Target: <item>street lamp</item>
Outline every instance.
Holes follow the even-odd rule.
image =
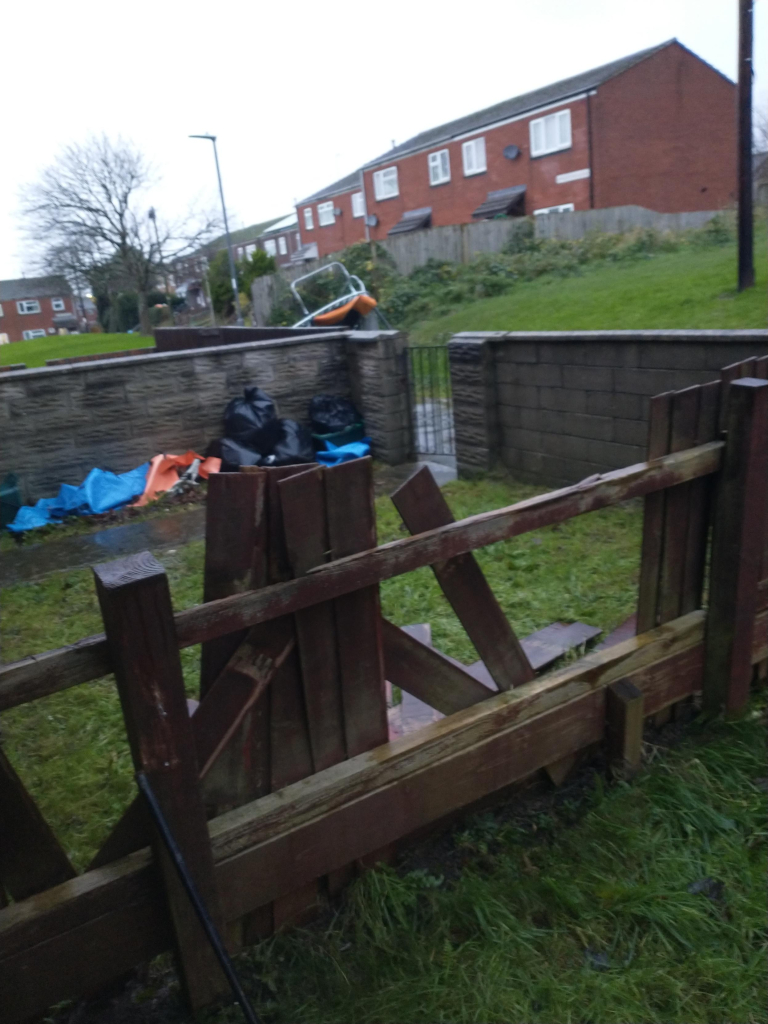
[[[221,177],[217,153],[216,136],[207,134],[192,135],[188,137],[211,140],[213,147],[220,195],[227,243],[228,258],[231,282],[233,291],[237,322],[238,326],[243,326],[243,319],[239,301],[239,297],[235,267],[225,204]]]

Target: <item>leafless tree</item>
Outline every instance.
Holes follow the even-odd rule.
[[[95,268],[112,265],[125,285],[138,294],[141,331],[147,334],[150,328],[147,296],[155,287],[164,267],[196,249],[211,236],[218,223],[213,216],[190,216],[176,224],[151,222],[146,193],[156,182],[156,175],[139,151],[130,143],[101,136],[67,147],[56,161],[43,172],[38,180],[22,192],[22,214],[39,263],[50,271],[64,273],[73,283],[88,279]]]

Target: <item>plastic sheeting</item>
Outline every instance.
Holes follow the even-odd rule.
[[[12,532],[19,533],[58,521],[71,514],[85,515],[102,513],[126,505],[144,492],[150,464],[149,462],[121,475],[95,468],[91,470],[82,484],[78,486],[62,484],[55,498],[41,499],[33,506],[22,506],[8,528]]]
[[[145,505],[159,494],[167,491],[177,484],[180,476],[196,459],[201,461],[198,471],[201,478],[206,479],[211,473],[220,472],[221,459],[213,457],[205,458],[190,450],[183,455],[163,454],[154,456],[150,462],[144,490],[135,505],[140,507]]]
[[[370,452],[371,438],[364,438],[359,441],[340,446],[335,446],[330,441],[325,442],[327,450],[317,452],[316,457],[317,461],[327,465],[334,465],[367,456]]]

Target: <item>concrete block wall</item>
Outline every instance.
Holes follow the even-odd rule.
[[[448,345],[454,394],[458,468],[461,475],[477,474],[500,464],[520,478],[548,484],[570,484],[591,475],[639,462],[645,458],[649,399],[653,395],[717,379],[721,367],[749,357],[768,354],[768,330],[739,330],[735,331],[493,332],[456,334]]]
[[[0,480],[8,471],[17,473],[25,502],[55,494],[60,483],[79,484],[93,466],[123,472],[162,452],[182,452],[191,448],[203,453],[210,441],[222,435],[224,406],[247,385],[257,384],[275,399],[280,416],[306,421],[308,401],[318,392],[354,397],[366,418],[376,457],[386,461],[400,461],[408,450],[407,391],[397,372],[397,351],[404,339],[394,332],[340,332],[319,337],[301,337],[162,353],[11,372],[0,376]]]

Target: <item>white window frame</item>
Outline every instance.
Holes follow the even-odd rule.
[[[4,314],[2,304],[0,304],[0,317],[4,316]]]
[[[39,328],[37,329],[32,329],[23,331],[23,340],[27,341],[42,337],[47,337],[47,331],[43,328]]]
[[[305,230],[310,231],[314,229],[313,212],[312,207],[306,207],[303,212],[304,214],[304,222]]]
[[[333,201],[328,201],[317,205],[318,227],[334,225],[335,221],[334,205]]]
[[[397,166],[391,166],[374,172],[373,175],[374,193],[376,201],[380,201],[399,196],[399,183],[398,170]]]
[[[277,241],[278,247],[278,251],[279,255],[283,256],[287,255],[287,245],[285,236],[279,236]]]
[[[428,166],[430,187],[450,182],[451,178],[450,163],[450,151],[446,148],[433,152],[428,155]]]
[[[569,212],[574,212],[575,208],[574,203],[567,203],[544,208],[540,208],[533,211],[534,216],[545,214]]]
[[[567,108],[545,116],[531,120],[529,124],[530,151],[533,158],[572,148],[571,110]]]
[[[295,245],[297,250],[302,247],[301,246],[301,237],[300,232],[296,232],[294,238],[295,236]]]
[[[363,192],[361,191],[352,193],[351,198],[351,209],[353,218],[362,218],[365,214],[365,206]]]
[[[17,310],[20,315],[26,315],[39,314],[41,311],[39,300],[20,300],[16,302]]]
[[[277,256],[277,245],[275,239],[270,238],[264,240],[264,250],[268,256],[273,257]]]
[[[54,312],[66,312],[66,307],[64,299],[60,298],[51,298],[51,307]]]
[[[462,154],[463,172],[465,177],[487,172],[487,164],[485,140],[485,136],[480,136],[469,140],[462,144]]]

